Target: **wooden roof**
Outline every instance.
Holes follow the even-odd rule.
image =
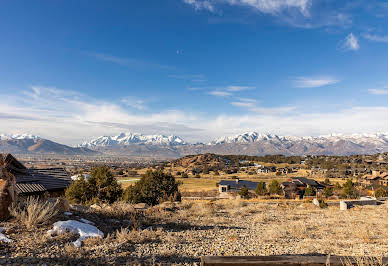
[[[14,157],[10,154],[2,154],[3,158],[5,158],[6,166],[8,171],[12,173],[15,177],[16,183],[16,189],[18,193],[27,194],[39,193],[47,191],[54,191],[63,190],[67,188],[71,183],[71,179],[69,173],[68,174],[64,168],[49,168],[37,169],[27,168]]]

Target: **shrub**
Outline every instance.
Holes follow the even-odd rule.
[[[386,197],[388,196],[388,192],[384,189],[383,188],[379,188],[375,190],[375,197],[379,198],[382,197]]]
[[[197,174],[193,177],[197,178],[201,178],[200,174]]]
[[[274,194],[279,195],[281,193],[281,189],[282,190],[280,185],[278,181],[276,180],[274,180],[270,183],[269,188],[269,192],[270,194]]]
[[[180,194],[178,188],[179,184],[172,175],[164,173],[162,170],[157,170],[155,171],[149,170],[142,177],[134,186],[129,187],[125,190],[123,200],[133,203],[146,203],[150,205],[156,205],[164,201],[169,200],[180,200]]]
[[[10,211],[11,215],[18,219],[21,222],[28,228],[31,228],[38,224],[41,224],[47,222],[53,218],[54,216],[58,214],[58,210],[56,204],[46,201],[42,201],[37,198],[29,197],[23,202],[19,202],[15,203],[10,207]]]
[[[324,201],[321,199],[318,200],[319,204],[319,207],[322,208],[328,208],[328,204]]]
[[[112,203],[118,200],[122,195],[122,190],[121,186],[117,181],[107,166],[97,167],[93,169],[87,182],[83,177],[71,184],[65,193],[66,197],[70,202],[77,203],[89,203],[95,201],[99,201]]]
[[[243,186],[239,192],[239,195],[243,198],[248,198],[249,194],[249,191],[247,187],[245,186],[247,185],[243,185]]]
[[[349,198],[356,198],[356,190],[354,184],[351,179],[347,179],[347,180],[343,186],[342,191],[344,197]]]
[[[188,174],[186,173],[182,173],[182,178],[188,178]]]
[[[265,185],[265,182],[258,182],[258,184],[256,188],[256,194],[260,196],[264,196],[267,192]]]
[[[328,178],[326,178],[324,182],[326,184],[330,184],[330,179]]]
[[[333,189],[330,187],[325,187],[323,191],[323,195],[327,198],[333,195]]]
[[[304,193],[305,196],[314,196],[315,194],[315,192],[313,188],[309,185],[308,185],[305,190]]]

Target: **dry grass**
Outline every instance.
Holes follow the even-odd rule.
[[[141,230],[130,230],[127,228],[120,228],[122,229],[116,231],[115,235],[115,239],[120,243],[124,243],[129,242],[137,244],[151,242],[156,242],[160,240],[160,238],[163,234],[164,233],[160,230],[155,230],[155,231],[151,229],[149,231],[148,229],[140,231]]]
[[[58,214],[58,210],[55,203],[51,203],[46,201],[43,201],[33,197],[29,197],[24,201],[19,202],[12,205],[10,209],[11,215],[13,216],[23,223],[27,228],[31,228],[39,224],[47,223],[49,221]]]

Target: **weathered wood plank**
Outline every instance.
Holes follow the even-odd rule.
[[[351,264],[358,265],[358,261],[364,258],[347,257],[331,256],[315,256],[295,255],[285,256],[281,255],[279,256],[205,256],[201,258],[201,265],[206,266],[234,266],[238,265],[249,266],[286,265],[295,266],[302,265],[307,266],[330,265],[336,266],[338,265]],[[370,265],[379,264],[376,260],[365,258],[364,259],[370,263],[366,265]],[[388,258],[382,258],[384,266],[388,264]]]

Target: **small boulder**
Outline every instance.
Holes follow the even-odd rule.
[[[138,203],[133,206],[135,209],[148,209],[150,206],[146,203]]]

